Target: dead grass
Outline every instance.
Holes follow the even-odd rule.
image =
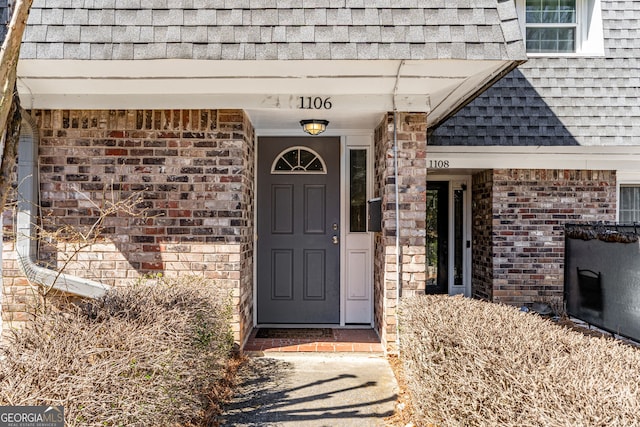
[[[400,316],[401,355],[406,382],[411,394],[415,420],[418,425],[463,426],[624,426],[640,425],[640,350],[606,338],[591,337],[556,325],[536,315],[520,312],[517,308],[457,297],[425,296],[403,300]]]
[[[25,330],[14,333],[2,351],[4,360],[0,366],[0,405],[64,405],[67,426],[158,426],[203,425],[218,412],[218,402],[226,396],[230,381],[227,366],[232,353],[233,341],[229,326],[230,307],[228,297],[215,292],[206,280],[194,277],[184,277],[179,280],[156,279],[131,287],[114,290],[101,299],[70,308],[41,315]]]
[[[409,393],[405,378],[404,369],[401,360],[395,355],[388,355],[387,359],[392,369],[398,385],[398,394],[396,406],[394,414],[389,417],[385,418],[385,426],[392,427],[401,427],[414,426],[413,422],[414,416],[410,393]]]

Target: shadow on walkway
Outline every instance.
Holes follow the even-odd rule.
[[[384,418],[393,415],[397,396],[397,384],[387,360],[383,357],[306,354],[252,358],[240,373],[240,383],[235,396],[228,406],[220,421],[222,426],[302,426],[309,427],[332,426],[385,426]]]

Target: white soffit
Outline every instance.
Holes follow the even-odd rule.
[[[447,115],[498,73],[510,65],[508,61],[461,60],[426,60],[406,61],[390,60],[368,61],[345,60],[321,61],[223,61],[201,60],[137,60],[133,61],[101,60],[20,60],[18,67],[18,87],[23,105],[27,108],[62,109],[121,109],[240,108],[248,111],[256,127],[268,129],[289,128],[303,118],[323,118],[331,121],[333,129],[370,129],[373,122],[384,112],[393,110],[394,106],[400,111],[427,112],[433,117],[432,123]],[[330,98],[330,108],[303,108],[301,97]]]

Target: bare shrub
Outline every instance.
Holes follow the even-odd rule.
[[[31,278],[27,275],[27,279],[40,296],[40,307],[46,310],[47,298],[62,275],[73,265],[76,269],[81,268],[82,262],[79,258],[80,254],[89,250],[93,245],[105,241],[107,236],[116,232],[113,220],[126,219],[129,224],[143,224],[154,217],[148,215],[149,209],[143,205],[143,193],[139,191],[131,193],[113,190],[115,184],[111,183],[110,188],[104,190],[98,200],[93,200],[77,188],[72,189],[72,196],[82,201],[87,216],[82,224],[71,223],[67,224],[65,218],[54,215],[53,211],[49,211],[41,218],[42,224],[34,224],[35,232],[34,238],[38,243],[43,255],[49,258],[48,262],[41,260],[47,267],[57,272],[55,279],[49,286],[31,282]],[[42,211],[43,207],[37,207]]]
[[[400,315],[401,355],[417,418],[422,425],[457,426],[640,426],[640,350],[606,338],[588,337],[578,332],[563,328],[539,316],[521,312],[517,308],[458,297],[426,296],[403,299]]]
[[[216,384],[224,377],[226,365],[233,347],[233,338],[229,329],[230,303],[228,296],[214,291],[212,284],[201,278],[189,276],[174,280],[162,279],[148,280],[134,286],[111,290],[103,298],[59,311],[52,311],[38,316],[26,329],[14,333],[9,343],[2,351],[4,358],[0,370],[0,405],[64,405],[67,426],[160,426],[204,424],[209,412],[216,409]]]

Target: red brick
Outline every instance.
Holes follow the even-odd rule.
[[[117,281],[134,278],[146,271],[160,271],[169,275],[190,273],[190,262],[179,262],[185,250],[163,251],[171,262],[164,263],[148,257],[160,255],[161,243],[178,248],[188,247],[188,253],[216,253],[215,245],[228,239],[234,243],[233,251],[239,251],[237,263],[209,263],[206,270],[228,278],[215,281],[238,295],[239,301],[234,313],[236,339],[242,340],[252,327],[253,239],[251,216],[254,173],[254,133],[247,115],[241,110],[227,110],[219,117],[218,110],[33,110],[32,114],[41,129],[41,171],[43,214],[53,213],[54,224],[91,224],[97,219],[95,210],[84,209],[76,192],[77,181],[84,183],[83,194],[99,205],[112,196],[108,190],[113,187],[115,196],[127,196],[132,189],[142,189],[140,209],[148,209],[149,218],[132,218],[119,214],[106,223],[109,232],[106,241],[113,242],[111,253],[104,253],[103,260],[91,260],[91,278],[113,284]],[[179,219],[192,219],[195,211],[202,212],[215,211],[217,215],[244,220],[229,227],[196,228],[196,221],[179,228]],[[220,158],[206,155],[205,150],[217,149],[223,144],[225,160],[233,165],[232,178],[222,182],[205,180],[205,167],[218,167]],[[66,272],[86,277],[88,266],[75,262]],[[5,274],[19,275],[15,261],[4,260]],[[44,247],[42,251],[43,260],[57,259],[57,249]],[[224,199],[230,193],[241,194],[242,201],[231,203]],[[200,182],[211,182],[216,188],[193,187]],[[120,274],[114,275],[113,261],[123,262],[117,269]],[[219,199],[223,202],[213,211],[209,205]],[[170,235],[169,227],[177,230],[180,234]],[[225,174],[231,173],[230,166],[224,166]],[[98,131],[90,132],[86,129],[99,127]],[[199,143],[210,148],[196,148]]]
[[[562,298],[564,246],[563,227],[565,222],[581,220],[615,221],[615,211],[608,208],[615,206],[616,184],[615,171],[536,170],[489,170],[478,173],[473,177],[473,198],[475,207],[473,214],[473,296],[515,305],[534,302],[542,297]],[[536,207],[543,204],[552,208]],[[599,203],[590,203],[597,198]],[[491,222],[485,218],[495,218]],[[503,289],[512,289],[505,293]],[[493,254],[500,254],[498,259]]]

